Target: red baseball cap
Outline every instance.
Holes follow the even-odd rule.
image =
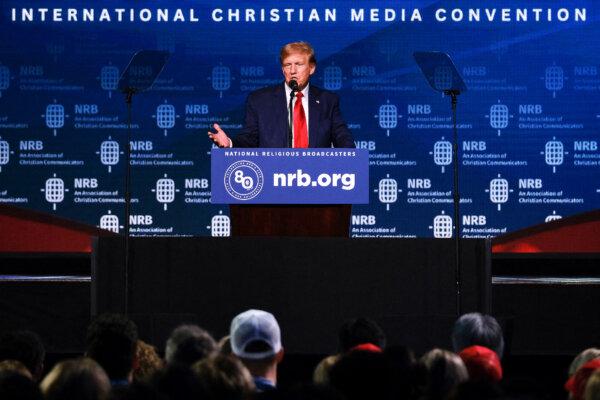
[[[596,358],[591,360],[579,367],[575,373],[565,384],[565,389],[571,393],[573,400],[578,400],[582,399],[585,389],[586,384],[588,380],[591,375],[595,370],[600,368],[600,358]]]
[[[503,373],[499,357],[494,351],[486,347],[475,345],[463,349],[459,354],[465,365],[469,373],[470,380],[474,381],[487,380],[494,382],[501,381]]]
[[[374,344],[370,343],[362,343],[351,348],[350,351],[364,351],[376,353],[381,353],[382,349]]]

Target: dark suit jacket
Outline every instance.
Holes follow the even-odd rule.
[[[249,94],[246,104],[245,128],[232,140],[234,147],[248,147],[281,148],[288,147],[288,112],[284,84],[283,82],[277,85],[260,89]],[[339,108],[339,99],[336,94],[316,87],[310,84],[308,98],[309,106],[309,148],[316,148],[337,147],[346,148],[355,148],[354,139],[341,115]]]

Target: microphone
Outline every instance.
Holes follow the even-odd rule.
[[[289,120],[288,129],[288,142],[287,144],[289,148],[293,147],[293,133],[292,129],[293,125],[293,101],[295,94],[298,90],[298,84],[296,79],[292,78],[288,84],[292,90],[289,101],[288,109],[289,117],[288,122]]]

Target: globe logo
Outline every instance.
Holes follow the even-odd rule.
[[[253,162],[245,160],[241,160],[235,162],[229,166],[224,175],[224,183],[227,193],[235,199],[243,201],[249,200],[257,196],[262,190],[264,186],[264,177],[260,168]]]

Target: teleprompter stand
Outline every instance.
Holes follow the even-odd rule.
[[[456,112],[458,95],[466,91],[467,89],[466,85],[448,54],[441,52],[415,52],[413,55],[418,65],[429,84],[434,90],[442,93],[450,97],[452,110],[453,128],[452,160],[453,164],[453,189],[454,223],[455,260],[456,304],[457,315],[463,314],[460,300],[461,284],[460,270],[461,262],[460,219],[460,214],[459,209],[460,203],[459,184],[458,149],[458,138]]]
[[[130,159],[131,155],[132,119],[132,100],[134,95],[151,88],[153,84],[163,69],[169,56],[169,52],[153,50],[141,50],[134,54],[119,80],[118,85],[118,89],[124,94],[128,112],[127,121],[126,160],[124,193],[125,191],[125,223],[124,223],[125,235],[125,312],[128,312],[129,287],[128,283],[129,259],[130,216],[131,196],[130,190],[131,184],[131,172]]]

